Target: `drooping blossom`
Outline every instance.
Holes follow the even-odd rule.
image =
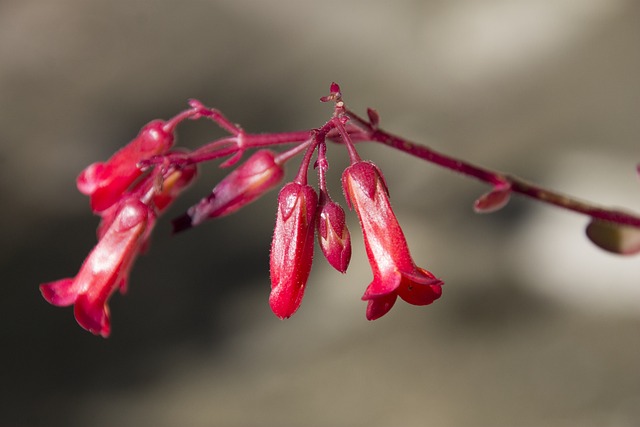
[[[290,317],[300,306],[311,268],[313,255],[315,219],[318,197],[314,189],[309,185],[292,182],[285,185],[281,190],[278,197],[278,209],[270,256],[271,291],[269,301],[272,311],[281,319]]]
[[[149,221],[149,207],[140,201],[134,200],[129,200],[120,207],[112,222],[104,232],[100,240],[91,252],[75,277],[63,279],[53,282],[42,284],[40,289],[45,299],[52,304],[58,306],[66,306],[74,304],[74,312],[76,319],[81,326],[92,333],[107,337],[110,332],[109,310],[107,304],[107,299],[119,286],[121,281],[126,279],[122,274],[128,271],[139,250],[142,238]]]
[[[255,153],[244,163],[235,169],[215,186],[210,195],[194,206],[188,209],[187,213],[173,220],[174,231],[177,232],[198,225],[207,219],[221,217],[232,213],[254,201],[277,185],[285,175],[283,165],[276,160],[277,153],[269,150],[260,150]]]
[[[40,288],[44,298],[50,303],[57,306],[65,306],[74,305],[75,318],[81,326],[92,333],[106,337],[110,334],[110,320],[108,304],[109,298],[118,288],[122,293],[126,292],[129,273],[138,254],[144,251],[148,245],[151,233],[158,217],[192,181],[196,174],[196,165],[191,165],[181,169],[165,171],[158,169],[149,174],[135,186],[119,195],[122,199],[101,213],[102,219],[97,233],[99,241],[86,259],[75,277],[42,284]]]
[[[373,273],[373,280],[367,288],[362,299],[368,302],[366,314],[368,320],[376,319],[387,313],[393,306],[398,296],[412,305],[427,305],[440,297],[442,282],[428,271],[416,266],[409,252],[407,242],[389,202],[387,186],[381,173],[373,163],[365,161],[358,161],[349,166],[343,173],[342,180],[345,196],[350,207],[355,210],[359,218],[363,234],[367,254]]]

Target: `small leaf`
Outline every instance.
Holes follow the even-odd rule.
[[[509,201],[511,193],[511,186],[507,183],[500,185],[496,185],[493,190],[483,195],[476,200],[474,204],[474,211],[477,213],[489,213],[494,212],[504,207]]]
[[[375,130],[378,127],[380,118],[378,113],[375,109],[369,108],[368,107],[367,112],[367,114],[371,125]]]
[[[624,255],[632,255],[640,252],[640,228],[622,225],[596,219],[592,219],[586,229],[586,235],[595,245],[609,252]]]

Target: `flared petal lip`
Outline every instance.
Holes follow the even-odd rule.
[[[393,307],[397,299],[397,294],[395,293],[377,297],[368,300],[366,312],[366,318],[370,321],[378,319],[388,313]]]
[[[391,273],[387,274],[383,277],[376,275],[365,291],[364,295],[362,296],[362,300],[369,300],[391,294],[396,292],[400,285],[402,280],[402,274],[396,270]]]

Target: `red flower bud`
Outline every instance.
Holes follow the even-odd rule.
[[[278,197],[278,209],[270,256],[271,293],[269,301],[272,311],[281,319],[290,317],[300,306],[311,268],[313,255],[315,218],[318,197],[313,188],[308,185],[303,185],[296,182],[292,182],[285,185],[281,190]]]
[[[211,194],[189,209],[187,213],[173,221],[174,231],[177,232],[198,225],[207,219],[224,216],[232,213],[254,201],[279,183],[284,176],[284,167],[275,160],[276,153],[268,150],[262,150],[256,152],[244,163],[234,170],[215,186]]]
[[[363,234],[367,254],[374,277],[361,299],[368,301],[367,319],[374,320],[386,314],[393,306],[398,296],[412,305],[427,305],[440,297],[442,282],[429,272],[416,266],[410,255],[406,240],[388,199],[388,191],[381,172],[372,162],[359,161],[348,167],[343,173],[342,182],[347,202],[356,212],[359,218]]]
[[[345,273],[349,264],[351,255],[351,245],[350,236],[345,219],[345,212],[339,205],[326,197],[321,197],[321,202],[318,211],[317,223],[318,237],[319,244],[325,257],[331,266],[342,273]]]

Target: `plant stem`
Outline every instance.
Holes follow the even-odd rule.
[[[487,183],[494,186],[508,184],[513,192],[527,196],[536,200],[579,213],[584,214],[596,219],[633,227],[640,228],[640,215],[633,213],[600,207],[594,204],[549,190],[525,181],[515,176],[505,174],[469,163],[446,155],[419,144],[412,142],[379,129],[347,109],[347,114],[356,123],[359,129],[351,133],[352,139],[361,141],[368,140],[384,144],[408,154]]]

